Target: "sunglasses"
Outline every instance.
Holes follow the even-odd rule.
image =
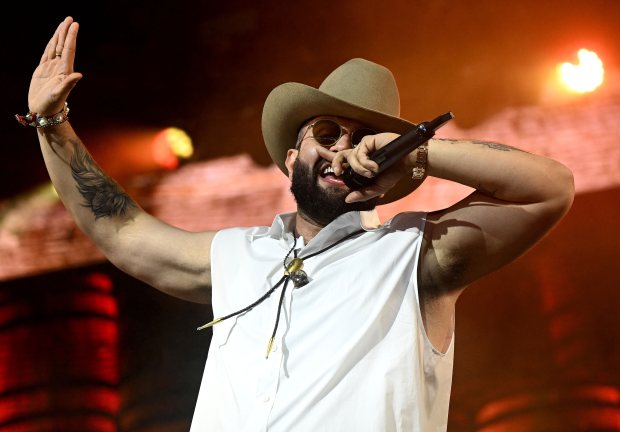
[[[357,146],[365,136],[378,134],[378,132],[372,129],[364,127],[361,127],[353,131],[350,131],[333,120],[325,119],[321,119],[309,125],[307,129],[312,129],[313,137],[321,146],[328,147],[334,145],[344,134],[349,134],[352,147]]]

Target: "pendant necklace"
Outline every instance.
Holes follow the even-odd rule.
[[[270,352],[274,341],[278,326],[280,315],[285,294],[289,281],[292,281],[295,288],[300,288],[306,285],[309,281],[307,274],[303,269],[305,261],[326,251],[350,238],[351,238],[365,231],[362,228],[347,235],[328,246],[316,252],[303,257],[297,257],[297,251],[295,248],[298,236],[295,236],[293,245],[283,260],[284,274],[281,279],[262,296],[254,302],[247,306],[237,311],[214,320],[197,328],[197,330],[203,330],[230,318],[251,310],[265,300],[281,285],[283,285],[279,301],[276,319],[273,331],[268,343],[266,358],[268,358]],[[294,255],[290,258],[291,253]]]

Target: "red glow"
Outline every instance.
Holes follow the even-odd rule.
[[[84,410],[100,412],[112,415],[118,412],[120,405],[120,399],[117,391],[100,386],[91,385],[72,388],[63,388],[61,392],[51,392],[46,388],[41,388],[9,396],[0,399],[0,424],[18,418],[32,417],[38,413],[49,413],[55,410]]]
[[[546,391],[521,394],[491,402],[484,406],[478,413],[476,417],[476,423],[481,426],[477,431],[484,432],[518,432],[546,428],[557,430],[560,425],[571,425],[577,430],[591,430],[595,429],[620,430],[620,407],[617,406],[620,401],[620,390],[612,386],[598,385],[584,385],[571,388],[555,389],[550,389]]]
[[[0,427],[0,432],[31,432],[35,431],[40,432],[56,431],[69,432],[117,432],[118,428],[114,419],[104,415],[98,416],[94,414],[84,414],[78,415],[74,414],[69,418],[63,418],[59,415],[51,415],[40,418],[30,419],[25,419],[21,422],[11,422],[10,426],[4,427]]]
[[[112,280],[104,273],[94,272],[80,278],[71,278],[60,280],[57,288],[54,283],[30,301],[18,298],[0,305],[0,323],[4,325],[0,338],[0,432],[30,431],[97,432],[114,432],[118,430],[117,418],[120,409],[118,337],[118,306],[114,297],[110,294],[113,288]],[[78,286],[72,289],[76,281]]]
[[[68,296],[60,296],[50,299],[48,306],[48,310],[54,313],[63,312],[69,314],[77,312],[84,313],[84,312],[93,313],[99,315],[104,315],[114,319],[118,314],[118,307],[115,299],[107,294],[92,292],[82,292]]]
[[[559,342],[574,335],[576,331],[584,328],[587,324],[582,317],[574,312],[569,314],[567,313],[553,315],[553,319],[549,322],[549,332],[552,338],[555,342]]]
[[[31,307],[26,303],[22,301],[17,301],[4,306],[0,308],[0,326],[9,324],[12,322],[21,318],[28,317],[31,313]]]
[[[620,408],[607,407],[603,408],[591,408],[566,406],[559,409],[554,409],[547,407],[539,407],[502,419],[495,424],[477,428],[477,432],[513,432],[536,431],[559,431],[563,430],[586,431],[598,430],[615,431],[620,431]]]
[[[177,168],[179,164],[179,161],[177,157],[173,152],[167,136],[167,130],[163,130],[156,135],[153,141],[152,152],[153,158],[160,167],[170,170]]]
[[[93,272],[86,276],[84,280],[89,286],[93,287],[105,292],[111,292],[113,287],[113,283],[110,277],[103,273],[97,272]]]

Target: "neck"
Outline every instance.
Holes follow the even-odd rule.
[[[295,227],[296,234],[304,238],[304,243],[306,244],[313,238],[323,229],[325,225],[320,224],[316,222],[310,218],[298,209],[296,214]]]
[[[320,232],[326,225],[324,225],[315,221],[297,208],[295,224],[295,234],[304,238],[304,243],[306,244]],[[371,230],[379,228],[382,224],[376,208],[371,210],[363,211],[360,212],[360,219],[361,227],[367,230]]]

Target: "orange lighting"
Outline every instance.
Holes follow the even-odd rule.
[[[592,92],[602,84],[604,76],[604,70],[602,61],[595,52],[585,49],[580,49],[577,54],[579,62],[577,65],[566,62],[558,66],[560,80],[564,86],[573,91],[580,93]]]
[[[152,153],[153,157],[157,164],[166,169],[173,169],[177,167],[179,163],[179,158],[186,159],[192,156],[193,152],[192,140],[183,130],[171,127],[163,130],[156,135],[153,141]]]

